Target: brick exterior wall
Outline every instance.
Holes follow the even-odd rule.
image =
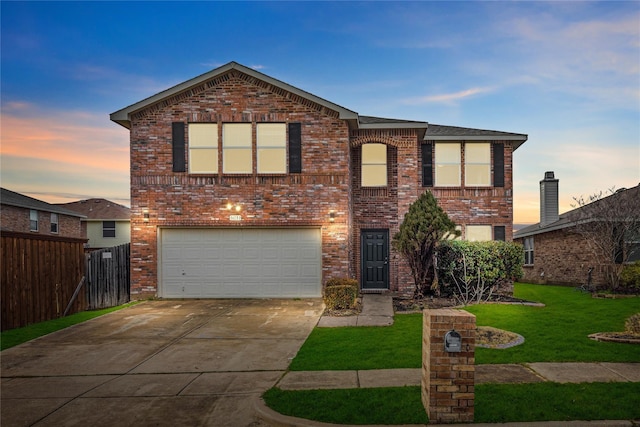
[[[152,296],[157,293],[159,227],[278,227],[307,226],[320,227],[322,231],[322,261],[323,283],[330,277],[360,277],[360,229],[388,229],[390,240],[396,232],[409,206],[426,188],[422,187],[421,138],[417,129],[353,129],[332,110],[237,70],[230,70],[183,93],[170,97],[131,114],[131,230],[132,294]],[[243,175],[222,174],[221,158],[217,174],[192,175],[187,172],[173,172],[172,122],[218,123],[218,140],[222,142],[222,124],[227,123],[252,123],[255,142],[255,125],[263,122],[302,123],[302,174],[257,175],[255,144],[253,150],[254,173]],[[504,225],[508,241],[512,236],[512,201],[511,144],[505,143],[505,188],[482,188],[430,189],[453,220],[460,224]],[[387,145],[388,188],[360,188],[360,146],[367,143],[381,143]],[[389,267],[390,290],[411,295],[414,286],[408,266],[390,246]],[[224,207],[229,202],[240,205],[242,221],[232,221]],[[184,156],[188,164],[188,131]],[[329,222],[329,211],[335,211],[335,222]],[[143,221],[144,211],[149,211],[149,221]]]
[[[38,231],[30,231],[30,209],[7,205],[0,205],[0,222],[2,231],[11,231],[64,237],[81,238],[86,237],[83,233],[80,218],[61,214],[58,214],[58,233],[51,233],[51,212],[42,211],[38,211]]]
[[[592,285],[606,285],[606,273],[611,263],[601,257],[596,257],[583,237],[573,232],[569,229],[551,231],[533,236],[534,242],[534,260],[533,265],[527,265],[523,266],[524,274],[522,281],[529,283],[578,286],[586,283],[589,268],[594,267],[592,274]],[[524,244],[524,238],[515,239],[516,243]]]
[[[231,71],[192,90],[189,97],[178,96],[137,113],[132,118],[131,139],[131,225],[132,294],[154,295],[157,291],[157,245],[158,227],[274,227],[313,226],[322,228],[322,261],[323,283],[330,277],[349,277],[349,175],[348,124],[337,117],[337,113],[237,71]],[[172,122],[213,122],[219,124],[219,141],[222,141],[222,124],[230,122],[256,123],[267,122],[302,122],[302,173],[282,175],[256,175],[255,170],[255,146],[253,155],[254,173],[245,175],[194,175],[172,172]],[[231,221],[229,213],[224,208],[228,202],[241,205],[242,221]],[[142,221],[144,210],[149,210],[149,222]],[[329,211],[335,211],[335,222],[329,222]],[[188,163],[188,149],[184,153]]]
[[[468,423],[474,421],[476,319],[474,315],[462,310],[446,309],[427,310],[423,314],[423,349],[422,372],[422,401],[431,423]],[[461,337],[461,351],[454,353],[445,351],[444,340],[446,333],[454,329]]]

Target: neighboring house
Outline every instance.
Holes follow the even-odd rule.
[[[518,230],[514,235],[514,241],[523,245],[525,251],[524,274],[522,280],[529,283],[571,285],[576,286],[586,284],[590,274],[593,285],[607,285],[606,276],[610,266],[621,261],[613,256],[597,257],[590,248],[588,242],[584,236],[576,232],[576,221],[586,221],[585,209],[589,209],[589,204],[559,215],[559,180],[555,178],[554,172],[546,172],[544,179],[540,181],[540,222]],[[636,206],[640,197],[640,185],[629,189],[622,189],[607,197],[591,203],[607,203],[613,205],[635,200]],[[640,260],[640,241],[632,237],[623,244],[623,248],[629,256],[628,261]],[[589,221],[597,221],[597,218],[589,218]]]
[[[82,225],[85,235],[88,239],[87,248],[92,250],[116,246],[130,242],[130,210],[129,208],[105,199],[98,198],[95,198],[58,205],[67,209],[83,214],[86,218],[82,220]]]
[[[81,220],[85,216],[77,212],[33,198],[2,188],[0,196],[0,227],[2,231],[20,232],[51,236],[78,238],[83,238]]]
[[[132,293],[182,298],[219,297],[320,297],[323,284],[331,277],[356,277],[364,292],[412,292],[413,285],[409,267],[389,245],[411,203],[429,189],[452,219],[461,226],[463,238],[471,240],[512,240],[512,154],[528,137],[522,134],[430,124],[426,122],[364,116],[244,66],[232,62],[115,112],[109,118],[130,130],[131,168],[131,255]]]

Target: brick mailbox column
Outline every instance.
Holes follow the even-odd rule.
[[[425,309],[423,317],[423,352],[422,375],[422,401],[431,423],[445,423],[474,422],[474,394],[476,319],[474,315],[463,310],[447,309]],[[445,337],[449,331],[455,331],[450,333],[450,350],[461,350],[453,353],[445,350]],[[460,338],[458,347],[456,343],[456,337]]]

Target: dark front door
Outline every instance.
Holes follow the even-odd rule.
[[[388,230],[361,230],[361,267],[362,289],[389,289],[388,273],[389,235]]]

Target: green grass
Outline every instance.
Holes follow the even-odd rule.
[[[65,317],[42,322],[24,327],[1,332],[0,337],[0,351],[7,349],[31,340],[88,320],[136,304],[137,302],[130,303],[105,309],[92,311],[86,311],[70,315]]]
[[[640,406],[637,399],[640,394],[640,383],[591,383],[575,384],[538,383],[534,384],[486,384],[475,386],[475,422],[486,423],[540,421],[600,420],[608,419],[617,420],[636,419],[640,417]],[[268,406],[282,414],[325,422],[341,424],[423,424],[428,422],[421,400],[420,387],[397,388],[285,391],[275,388],[268,390],[263,397]]]
[[[477,326],[491,326],[519,333],[525,338],[525,344],[507,349],[476,348],[476,364],[551,362],[640,362],[640,346],[627,344],[598,342],[589,339],[588,335],[595,332],[623,331],[626,318],[640,311],[640,298],[618,299],[596,299],[567,287],[515,284],[515,296],[528,300],[543,302],[546,307],[490,304],[470,306],[465,309],[477,316]],[[395,315],[394,325],[386,327],[315,328],[291,363],[290,370],[352,370],[406,368],[420,368],[421,361],[422,314]]]

